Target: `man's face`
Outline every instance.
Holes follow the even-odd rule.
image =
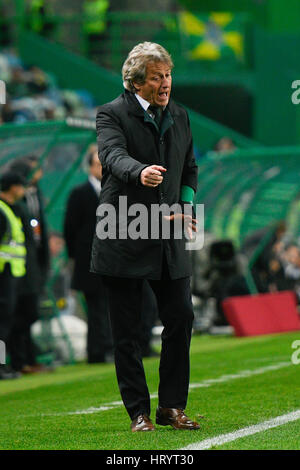
[[[146,78],[144,84],[133,83],[137,90],[137,94],[150,103],[151,105],[165,107],[168,103],[170,98],[171,86],[172,82],[171,71],[169,65],[163,62],[149,62],[147,66],[146,73]]]
[[[93,176],[99,180],[103,179],[102,178],[102,166],[99,160],[97,150],[93,155],[92,163],[91,164],[89,168],[89,173]]]
[[[294,265],[299,266],[300,266],[300,253],[298,247],[294,246],[291,246],[287,251],[287,257],[288,261]]]
[[[23,198],[25,193],[25,188],[23,185],[19,184],[14,184],[16,185],[11,186],[11,192],[13,196],[15,201],[17,201]]]
[[[64,242],[63,238],[55,235],[50,235],[49,240],[49,246],[50,252],[53,257],[57,256],[62,250],[64,247]]]
[[[38,183],[42,177],[43,175],[43,171],[41,167],[40,167],[33,173],[32,178],[30,183],[33,184]],[[32,169],[35,169],[37,167],[37,163],[35,162],[31,165]]]

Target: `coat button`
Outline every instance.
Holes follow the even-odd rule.
[[[163,144],[164,143],[164,139],[162,138],[160,138],[160,144]]]

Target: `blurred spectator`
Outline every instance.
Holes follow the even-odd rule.
[[[11,100],[10,102],[8,95],[6,98],[6,104],[2,105],[1,104],[0,113],[0,124],[9,123],[13,122],[15,118],[15,114],[12,108]]]
[[[43,292],[40,304],[41,316],[44,317],[51,317],[55,313],[55,309],[53,309],[53,302],[55,302],[57,308],[61,314],[74,314],[75,308],[75,301],[73,297],[70,293],[70,275],[68,267],[66,266],[64,253],[65,243],[63,236],[59,232],[51,231],[49,235],[50,266],[49,273],[49,280],[46,287]]]
[[[26,256],[25,239],[23,229],[23,225],[20,218],[20,208],[15,204],[24,196],[25,186],[25,179],[17,173],[7,172],[1,176],[0,208],[0,310],[0,338],[6,345],[8,351],[10,352],[10,348],[9,341],[14,322],[14,318],[15,306],[18,301],[19,293],[19,281],[24,277],[26,270],[25,262]],[[0,365],[0,379],[16,378],[18,375],[12,368],[8,369],[5,365]]]
[[[288,276],[292,278],[297,279],[300,277],[300,251],[298,246],[294,244],[291,244],[286,247],[285,254],[285,260],[287,261],[287,265],[285,271],[285,272]]]
[[[282,290],[288,289],[288,285],[284,274],[284,270],[279,258],[273,256],[268,263],[268,269],[266,278],[267,284],[267,288],[269,292],[276,292]]]
[[[50,255],[53,259],[57,259],[62,252],[64,248],[65,244],[63,236],[58,232],[52,231],[49,235],[49,245]]]
[[[95,120],[96,110],[93,97],[87,90],[71,90],[59,89],[56,84],[55,78],[35,65],[24,66],[17,56],[7,52],[0,54],[0,75],[2,80],[6,83],[7,97],[7,105],[1,106],[0,113],[0,124],[5,123],[22,123],[30,121],[36,121],[56,119],[60,120],[68,117],[72,117]]]
[[[284,220],[274,225],[266,227],[246,238],[243,248],[244,253],[246,253],[249,260],[255,254],[255,250],[261,245],[261,250],[252,268],[252,275],[257,288],[260,293],[275,292],[286,290],[295,290],[300,304],[300,248],[295,242],[289,242],[286,231],[286,226]]]
[[[298,246],[294,243],[289,243],[286,245],[277,243],[273,245],[273,249],[270,256],[268,265],[269,269],[267,275],[268,287],[268,291],[273,292],[285,290],[294,290],[299,298],[300,264],[300,251]]]
[[[216,153],[222,154],[231,153],[237,150],[236,144],[235,144],[231,138],[227,136],[222,137],[216,141],[211,150],[207,151],[205,155],[205,152],[204,155],[208,156],[208,157],[212,155],[212,156]],[[201,153],[200,153],[198,157],[198,159],[200,155],[200,159],[201,157]]]
[[[91,59],[98,61],[105,49],[103,45],[103,41],[106,37],[107,29],[107,11],[109,7],[109,0],[84,0],[82,7],[83,21],[83,29],[85,44],[85,54]]]
[[[36,321],[39,316],[39,302],[40,294],[45,284],[47,276],[49,264],[49,253],[47,229],[43,206],[43,198],[39,188],[38,183],[42,176],[42,171],[38,166],[38,159],[33,155],[26,158],[18,160],[11,165],[12,169],[20,174],[29,181],[26,189],[23,200],[19,202],[24,230],[25,236],[25,243],[27,252],[26,259],[26,274],[20,283],[20,295],[16,304],[14,324],[11,334],[10,341],[11,362],[14,369],[26,373],[36,372],[42,370],[42,366],[36,363],[36,356],[37,352],[31,337],[31,325]]]
[[[9,23],[7,14],[5,10],[4,5],[2,5],[2,0],[0,0],[0,47],[5,47],[9,45],[10,45],[11,40],[10,25]]]
[[[262,247],[255,260],[251,270],[252,275],[256,286],[259,292],[263,293],[269,291],[269,284],[272,284],[271,289],[274,290],[274,279],[278,283],[279,279],[284,281],[284,277],[281,275],[280,264],[269,262],[274,259],[279,260],[278,255],[278,251],[280,247],[280,243],[286,232],[286,226],[284,221],[280,221],[280,222],[256,231],[248,236],[244,241],[242,248],[242,252],[246,255],[249,261],[254,256],[256,256],[256,250],[258,250],[260,245]]]
[[[284,274],[287,280],[293,284],[293,288],[296,292],[298,299],[299,304],[300,302],[300,249],[298,245],[292,243],[286,247],[284,255],[283,255],[285,263],[284,270]]]
[[[233,151],[236,150],[236,146],[231,138],[225,136],[221,138],[214,144],[213,151],[221,153],[228,153]]]
[[[44,0],[30,0],[29,6],[26,17],[26,24],[29,29],[38,34],[42,35],[46,37],[51,37],[55,28],[55,23],[52,17],[53,15],[51,9],[51,2]]]
[[[108,312],[108,305],[104,287],[100,276],[90,272],[90,262],[91,250],[96,221],[96,212],[101,188],[102,166],[98,157],[97,145],[92,145],[89,150],[87,161],[89,174],[88,181],[81,185],[74,188],[69,197],[66,210],[64,225],[64,234],[69,258],[74,261],[74,266],[72,282],[72,288],[83,292],[87,306],[88,331],[87,344],[88,363],[103,362],[110,360],[112,352],[112,340],[110,324]]]
[[[208,261],[204,278],[206,281],[206,290],[202,293],[207,299],[214,298],[216,303],[216,312],[213,322],[214,326],[224,326],[228,324],[222,308],[222,301],[228,297],[246,295],[250,293],[244,275],[244,266],[239,253],[236,250],[231,240],[216,240],[211,243],[209,250]]]
[[[39,277],[40,287],[45,284],[49,267],[49,255],[48,232],[46,219],[44,211],[44,198],[40,188],[39,183],[44,174],[41,165],[40,167],[38,157],[33,154],[15,162],[11,166],[15,171],[19,171],[25,177],[29,179],[28,185],[25,192],[24,200],[30,216],[30,226],[31,224],[38,260],[40,273]]]
[[[19,98],[27,95],[28,93],[27,80],[27,76],[21,65],[18,65],[11,67],[11,72],[9,81],[7,83],[7,91],[9,95],[14,97],[14,99],[18,99]]]
[[[30,93],[34,94],[38,94],[43,93],[47,91],[49,87],[49,80],[47,76],[39,67],[35,66],[31,66],[28,70],[27,77],[27,86]]]

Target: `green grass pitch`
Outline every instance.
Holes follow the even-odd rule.
[[[191,388],[186,412],[192,418],[199,419],[202,428],[198,431],[176,431],[169,427],[156,426],[156,431],[151,433],[131,433],[129,419],[124,407],[118,404],[120,398],[113,364],[94,365],[80,364],[60,367],[53,372],[40,375],[25,376],[15,380],[0,382],[0,449],[50,449],[163,450],[181,449],[193,443],[245,428],[300,409],[300,366],[292,363],[292,343],[300,338],[300,332],[248,338],[197,336],[193,335],[191,350]],[[213,448],[218,449],[300,449],[300,419],[280,426],[237,439]],[[156,394],[158,384],[158,358],[144,360],[150,393]],[[157,399],[156,395],[152,399],[152,411],[151,416],[154,422]],[[105,405],[107,409],[99,408]]]

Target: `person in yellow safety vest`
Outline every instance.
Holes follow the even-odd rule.
[[[49,15],[49,6],[46,7],[46,0],[31,0],[29,7],[27,24],[29,28],[34,32],[41,35],[47,36],[53,31],[54,25],[53,21],[48,17],[47,19],[47,15]]]
[[[13,315],[18,294],[18,279],[25,275],[26,271],[25,265],[26,259],[25,237],[21,220],[18,213],[16,202],[24,196],[25,184],[23,177],[16,173],[8,172],[2,175],[1,180],[0,203],[0,340],[6,344],[13,324]],[[0,364],[0,379],[14,378],[19,375],[12,370],[9,370],[6,365]]]
[[[109,7],[109,0],[85,0],[82,7],[83,19],[82,28],[85,39],[86,47],[86,53],[89,57],[93,52],[97,53],[97,50],[99,43],[104,36],[106,32],[107,26],[107,11]]]

